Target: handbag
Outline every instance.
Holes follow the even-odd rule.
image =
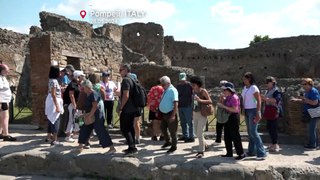
[[[272,105],[265,105],[264,114],[263,112],[263,117],[268,120],[276,120],[279,116],[279,112],[277,107]]]
[[[80,110],[85,110],[85,104],[87,97],[86,93],[84,91],[80,91],[77,103],[77,109]]]
[[[213,115],[214,113],[214,109],[212,104],[200,104],[200,111],[202,116],[206,116]],[[206,97],[202,95],[203,99],[204,98]]]
[[[201,104],[201,105],[200,109],[201,113],[202,116],[206,116],[213,115],[213,111],[214,112],[212,104]]]
[[[311,118],[319,118],[320,116],[320,106],[319,106],[315,108],[310,108],[307,110]]]
[[[231,114],[232,113],[229,113],[226,109],[218,107],[217,108],[217,119],[218,123],[223,124],[227,122],[228,121]]]

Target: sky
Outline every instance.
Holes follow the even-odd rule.
[[[135,22],[154,22],[163,25],[165,35],[173,35],[175,40],[182,41],[194,42],[198,43],[202,46],[213,49],[232,49],[248,47],[249,42],[253,39],[254,35],[267,35],[271,38],[275,38],[305,35],[320,35],[320,0],[210,0],[105,0],[0,0],[0,28],[4,28],[23,33],[29,33],[29,26],[36,25],[40,27],[39,11],[46,11],[59,14],[73,20],[87,21],[97,27],[102,26],[101,22],[105,22],[116,23],[120,25]],[[114,18],[97,16],[102,14],[112,15],[117,15],[121,14],[121,17]],[[82,10],[86,11],[86,16],[83,18],[79,15]]]

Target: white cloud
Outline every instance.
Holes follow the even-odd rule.
[[[219,2],[211,7],[211,14],[215,21],[220,23],[228,29],[225,32],[226,39],[232,39],[232,43],[233,47],[228,48],[241,47],[246,47],[254,35],[269,35],[271,38],[278,37],[295,36],[303,34],[319,34],[318,30],[320,29],[320,0],[311,0],[307,2],[303,0],[297,0],[279,11],[271,10],[267,12],[255,13],[246,13],[243,7],[234,5],[229,1]]]
[[[31,26],[31,25],[29,26],[6,26],[1,28],[3,29],[12,30],[12,31],[24,34],[29,34],[29,29]]]
[[[61,15],[68,16],[79,15],[80,11],[89,7],[88,1],[78,0],[68,0],[60,3],[55,7],[48,7],[48,5],[47,4],[43,4],[41,10],[42,11],[46,11],[59,14]]]
[[[170,3],[159,0],[155,1],[149,0],[134,0],[136,1],[128,0],[115,1],[113,0],[92,0],[88,1],[80,0],[69,0],[59,4],[55,7],[46,7],[49,5],[44,4],[41,9],[43,10],[67,16],[78,16],[81,10],[87,10],[87,18],[90,14],[91,10],[102,11],[119,11],[134,10],[146,12],[146,16],[143,18],[132,18],[120,19],[122,23],[137,22],[161,22],[171,17],[175,13],[176,9],[174,5]]]

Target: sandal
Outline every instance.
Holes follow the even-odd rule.
[[[199,152],[196,154],[196,158],[201,158],[205,155],[204,154],[203,152]]]
[[[13,137],[9,135],[5,136],[3,136],[3,141],[16,141],[16,138]]]

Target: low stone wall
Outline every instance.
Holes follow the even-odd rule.
[[[125,157],[127,158],[105,156],[105,155],[90,154],[85,156],[63,155],[56,153],[45,153],[36,155],[23,153],[18,153],[10,155],[4,156],[0,159],[0,173],[12,175],[42,175],[58,177],[82,177],[101,178],[124,179],[150,179],[159,180],[163,179],[172,180],[182,180],[186,179],[201,180],[210,180],[214,179],[225,180],[271,180],[275,179],[280,180],[318,180],[320,177],[320,168],[310,167],[300,167],[268,166],[259,168],[244,166],[239,164],[227,163],[218,163],[195,161],[186,162],[178,159],[174,162],[160,162],[155,158],[146,159],[142,162],[135,158]]]

